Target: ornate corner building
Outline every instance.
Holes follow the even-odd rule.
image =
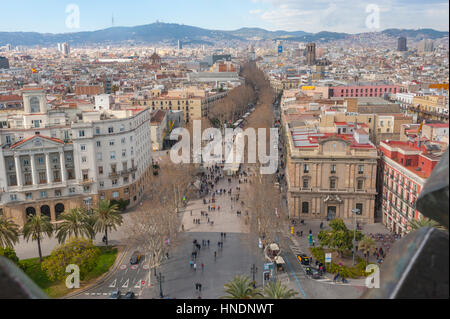
[[[24,112],[2,114],[0,120],[3,124],[0,133],[0,214],[13,219],[20,227],[25,223],[28,215],[40,214],[47,215],[55,224],[61,213],[76,207],[94,208],[100,199],[130,200],[130,205],[136,205],[143,195],[152,175],[151,111],[146,109],[134,114],[113,113],[114,111],[68,111],[48,108],[45,91],[41,89],[23,89]]]

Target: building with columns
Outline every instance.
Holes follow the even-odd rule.
[[[152,155],[150,122],[151,116],[149,108],[134,114],[121,111],[82,111],[73,118],[63,112],[48,109],[44,91],[39,89],[23,91],[24,107],[24,114],[11,114],[7,119],[8,125],[0,130],[0,214],[12,219],[22,227],[28,215],[43,214],[48,216],[56,223],[59,215],[65,211],[78,207],[94,208],[100,199],[130,200],[130,205],[137,205],[152,177]]]
[[[304,219],[329,220],[340,218],[347,222],[353,222],[353,217],[352,209],[360,209],[362,215],[358,217],[358,221],[364,223],[373,223],[375,214],[377,163],[378,158],[376,146],[370,141],[366,125],[361,123],[353,123],[347,132],[337,132],[335,127],[324,128],[318,125],[318,116],[305,112],[293,119],[283,115],[283,128],[285,133],[287,146],[286,167],[287,195],[289,214],[290,218]]]

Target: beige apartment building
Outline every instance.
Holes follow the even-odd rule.
[[[417,114],[420,119],[428,119],[441,121],[445,122],[449,122],[448,103],[446,104],[445,97],[438,95],[429,95],[425,96],[413,96],[413,105],[408,108],[408,112],[413,114]]]
[[[152,111],[161,110],[180,110],[184,112],[184,121],[187,123],[193,120],[198,120],[208,115],[209,108],[213,106],[217,101],[226,96],[226,92],[213,94],[199,89],[191,90],[169,90],[168,92],[164,93],[156,91],[152,91],[152,96],[145,99],[139,102],[140,105],[149,107]]]

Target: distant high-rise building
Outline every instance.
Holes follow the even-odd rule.
[[[61,51],[63,55],[68,56],[70,53],[70,47],[69,43],[65,43],[67,42],[63,43],[62,43],[61,47]]]
[[[307,65],[314,65],[316,60],[316,47],[315,43],[308,43],[306,46],[306,61]]]
[[[407,41],[406,37],[399,37],[398,40],[398,44],[397,51],[407,51]]]
[[[10,68],[9,61],[6,57],[0,56],[0,69],[8,69]]]
[[[418,51],[421,52],[432,52],[434,49],[434,44],[432,40],[430,39],[424,39],[419,43],[418,47]]]
[[[181,41],[182,40],[178,40],[178,50],[182,50],[183,46],[183,45]]]
[[[62,52],[62,44],[61,43],[57,43],[57,47],[59,52]]]

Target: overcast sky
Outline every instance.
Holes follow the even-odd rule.
[[[355,33],[382,30],[389,28],[431,28],[443,31],[449,31],[449,2],[441,0],[383,0],[379,1],[343,0],[328,1],[324,0],[152,0],[1,0],[0,11],[0,31],[29,31],[59,33],[96,30],[111,27],[114,19],[114,26],[132,26],[152,23],[157,21],[190,25],[209,29],[226,30],[233,30],[243,27],[258,27],[270,30],[303,31],[312,32],[326,31]],[[79,9],[79,26],[65,23],[73,11],[66,13],[67,5],[75,4]],[[368,16],[372,16],[379,11],[379,24],[369,28],[366,22]]]

